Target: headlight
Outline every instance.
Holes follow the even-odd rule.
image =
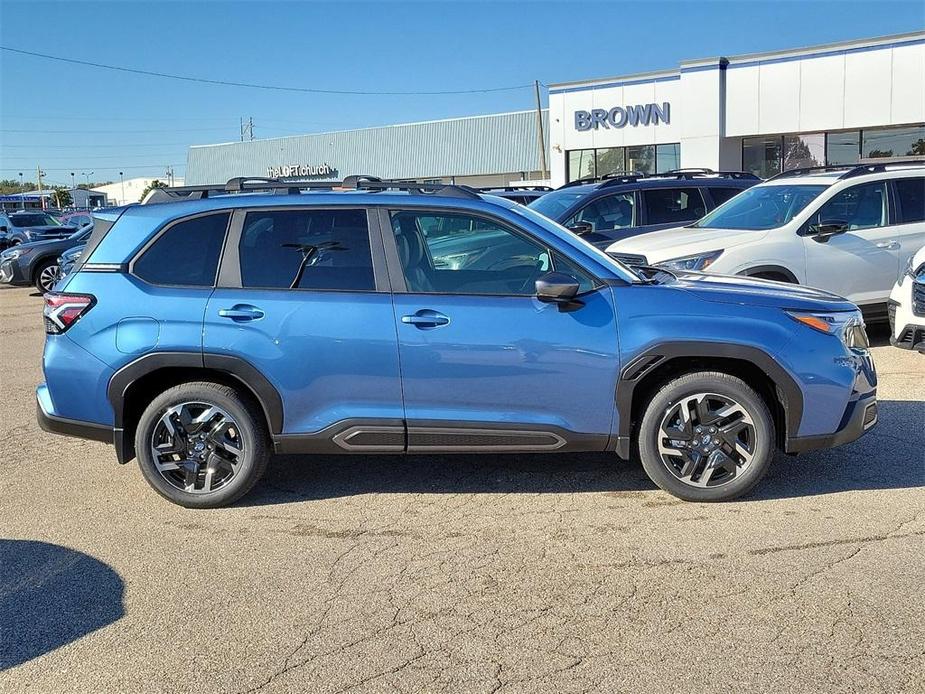
[[[914,280],[918,277],[925,275],[925,263],[921,264],[917,267],[913,269],[913,256],[910,256],[903,272],[900,278],[900,285],[904,280],[906,276]]]
[[[817,331],[839,337],[846,346],[854,350],[864,351],[870,347],[862,316],[859,311],[831,312],[805,312],[787,311],[788,315],[795,320]]]
[[[685,271],[701,271],[707,268],[723,253],[722,249],[709,252],[676,258],[656,263],[656,266],[663,267],[670,270]]]
[[[13,249],[7,250],[0,254],[0,260],[5,261],[10,261],[15,260],[21,257],[30,253],[32,249],[15,248]]]

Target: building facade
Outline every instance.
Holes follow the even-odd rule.
[[[166,183],[166,177],[136,177],[96,187],[91,190],[106,197],[110,205],[122,205],[139,202],[143,193],[153,181],[158,180]],[[184,179],[174,177],[173,186],[184,186]]]
[[[541,164],[535,111],[523,111],[327,133],[190,147],[185,180],[188,185],[217,184],[237,176],[301,178],[321,181],[342,179],[346,175],[363,174],[387,178],[444,181],[476,186],[505,185],[511,182],[538,178]]]
[[[703,167],[719,170],[749,170],[764,178],[796,166],[851,163],[863,160],[925,156],[925,32],[776,52],[685,61],[676,69],[621,77],[550,85],[549,96],[552,185],[559,186],[568,181],[622,171],[660,172],[683,167]]]

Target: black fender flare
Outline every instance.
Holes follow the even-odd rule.
[[[705,358],[716,357],[749,362],[764,371],[775,385],[784,409],[786,430],[784,436],[786,442],[798,434],[803,412],[803,394],[795,380],[771,355],[758,347],[706,341],[680,341],[662,343],[649,348],[630,361],[622,368],[616,390],[616,405],[619,416],[617,442],[617,452],[621,458],[628,459],[632,432],[632,408],[635,389],[653,369],[675,358]]]
[[[282,433],[284,415],[282,399],[278,391],[262,372],[245,360],[231,355],[195,352],[152,352],[139,357],[117,370],[109,380],[107,394],[114,413],[113,425],[117,454],[121,463],[131,458],[132,441],[124,441],[124,403],[130,387],[141,378],[160,369],[177,367],[215,370],[233,377],[249,390],[256,398],[264,413],[272,435]]]
[[[761,273],[772,273],[779,274],[787,278],[788,281],[794,284],[799,284],[799,280],[793,272],[783,266],[777,265],[761,265],[748,268],[737,273],[738,275],[749,276],[754,276]]]

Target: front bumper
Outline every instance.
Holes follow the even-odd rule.
[[[839,427],[834,433],[817,436],[789,437],[786,443],[786,452],[791,453],[798,453],[813,450],[836,447],[854,441],[859,438],[877,424],[878,418],[876,391],[872,391],[857,399],[849,402]]]
[[[62,417],[49,413],[43,403],[43,393],[39,391],[36,398],[37,418],[40,428],[45,432],[110,443],[114,443],[114,436],[112,427],[90,422],[81,421]]]
[[[30,280],[24,273],[20,264],[15,260],[0,261],[0,283],[19,285],[17,284],[29,284]]]

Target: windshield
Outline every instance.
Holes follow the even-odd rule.
[[[556,221],[560,221],[567,210],[576,202],[581,198],[585,197],[586,193],[566,189],[550,192],[531,202],[528,207],[549,218]]]
[[[552,233],[558,238],[586,254],[592,256],[600,263],[606,267],[611,268],[616,275],[626,281],[633,283],[640,283],[640,277],[634,272],[621,262],[566,229],[566,228],[533,210],[532,205],[527,207],[521,206],[513,206],[510,211],[526,218]]]
[[[823,191],[827,189],[829,185],[760,185],[748,189],[728,201],[691,226],[697,228],[750,230],[765,230],[779,227],[787,223]]]
[[[90,235],[92,229],[88,228],[88,229],[79,230],[67,237],[70,240],[86,240]]]
[[[10,216],[10,220],[13,226],[18,227],[49,226],[60,226],[60,222],[50,215],[43,213],[36,213],[34,214],[18,214]]]

